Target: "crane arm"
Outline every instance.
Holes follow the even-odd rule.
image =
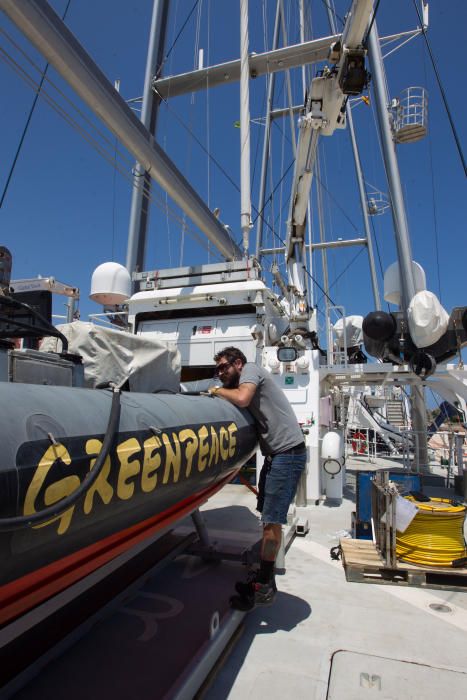
[[[368,74],[365,68],[365,51],[363,43],[373,6],[372,0],[354,0],[348,14],[341,38],[330,47],[329,59],[332,66],[327,66],[311,82],[305,104],[304,114],[299,120],[299,131],[286,238],[286,259],[289,285],[294,297],[291,301],[294,316],[302,318],[306,312],[306,279],[303,272],[306,218],[319,137],[332,135],[336,129],[346,127],[345,111],[348,96],[360,94],[368,82]]]

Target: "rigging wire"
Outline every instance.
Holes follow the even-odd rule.
[[[43,70],[38,89],[34,98],[20,138],[16,152],[0,199],[0,208],[2,208],[18,159],[34,112],[39,96],[41,90],[46,77],[49,66],[48,61]],[[68,1],[62,16],[62,21],[65,21],[71,2],[71,0]]]
[[[172,265],[172,248],[171,243],[172,239],[170,227],[170,219],[168,213],[168,195],[165,191],[166,218],[167,248],[170,268]],[[173,13],[172,36],[172,44],[175,34],[175,29],[177,25],[179,6],[179,0],[176,0]],[[171,56],[167,66],[168,73],[170,76],[173,66],[173,56]],[[163,147],[165,152],[167,152],[167,132],[165,132],[163,138]],[[170,96],[170,83],[169,86],[167,100],[168,100]],[[165,114],[167,114],[167,101],[165,103]],[[181,241],[179,245],[183,245]],[[162,72],[162,67],[159,74]]]
[[[442,300],[440,270],[439,245],[438,226],[438,221],[436,205],[436,198],[434,178],[433,157],[432,147],[431,130],[428,130],[428,150],[430,165],[431,184],[432,194],[433,221],[434,227],[434,236],[436,260],[438,287],[438,292],[440,303]],[[423,65],[425,80],[425,84],[428,84],[425,56],[424,52],[422,50]]]
[[[306,266],[304,264],[303,269],[304,271],[312,281],[318,288],[322,293],[324,295],[321,298],[325,297],[330,301],[332,306],[336,306],[335,302],[333,300],[326,292],[323,288],[318,282],[311,274]],[[337,307],[337,311],[342,314],[342,313]]]
[[[327,236],[328,240],[335,240],[335,237],[333,223],[333,213],[331,207],[324,207],[323,220],[325,219],[326,213],[328,222],[323,228],[325,232],[325,238]],[[322,162],[322,168],[326,185],[328,184],[327,161],[324,156],[325,150],[324,144],[322,142],[319,146],[321,151],[320,166]],[[332,266],[332,271],[335,276],[336,272],[336,262],[335,257],[332,253],[329,257],[325,256],[328,263],[328,273],[329,271],[329,267]],[[324,202],[324,198],[321,191],[321,201]],[[329,187],[326,187],[326,191],[329,191]],[[338,144],[339,152],[340,150],[340,145]],[[329,230],[329,235],[326,235]],[[321,166],[319,169],[321,173]]]
[[[274,241],[275,235],[277,228],[277,222],[275,218],[275,208],[274,206],[275,200],[273,197],[270,201],[270,205],[269,216],[272,223],[271,232],[272,230],[271,246],[274,247]],[[273,189],[273,166],[272,147],[271,140],[269,140],[269,148],[268,161],[270,165],[269,170],[269,176],[270,188]],[[272,265],[277,264],[277,256],[274,251],[272,258],[271,269],[272,272]],[[282,192],[282,187],[280,191],[281,192],[279,201],[281,202]],[[276,279],[273,277],[274,283]],[[279,203],[279,209],[281,206]],[[280,232],[280,226],[279,229]]]
[[[278,224],[278,228],[275,224],[275,229],[282,230],[282,214],[285,208],[285,206],[289,207],[291,193],[287,198],[286,201],[283,205],[284,193],[284,184],[285,180],[282,177],[280,188],[279,207],[279,211],[278,215],[279,219]],[[284,172],[285,148],[285,130],[282,131],[283,136],[281,140],[281,155],[280,172]],[[272,199],[271,202],[271,210],[272,216],[274,216],[274,212],[272,208]],[[286,101],[286,97],[284,93],[284,105]],[[271,169],[271,181],[272,179],[272,167]]]
[[[207,200],[208,208],[211,209],[211,161],[210,157],[211,153],[211,145],[210,106],[209,71],[206,76],[206,143],[208,154],[206,168],[207,166]],[[211,27],[211,0],[207,0],[207,64],[210,65]],[[211,247],[209,244],[208,263],[210,263],[210,257]]]
[[[83,120],[87,124],[107,143],[109,148],[113,151],[115,146],[113,139],[100,129],[96,125],[60,88],[60,87],[47,76],[45,80]],[[0,47],[0,51],[4,54],[6,63],[10,62],[10,67],[36,92],[38,92],[38,84],[34,78],[25,71],[19,64],[6,50]],[[0,32],[15,48],[36,71],[42,75],[43,71],[5,30],[0,27]],[[65,108],[60,106],[52,96],[43,87],[41,91],[41,96],[45,95],[48,102],[53,102],[59,106],[60,110],[67,114]],[[129,166],[133,167],[134,160],[121,151],[119,151],[119,156],[127,161]]]
[[[162,62],[156,77],[158,77],[164,65],[168,59],[175,46],[184,30],[196,8],[200,0],[196,0],[193,6],[189,12],[185,20],[175,38],[171,46],[167,52]]]
[[[164,104],[170,113],[176,118],[179,123],[190,135],[197,144],[224,176],[237,192],[240,192],[240,187],[215,157],[209,152],[204,144],[184,121],[173,107],[169,104],[167,100],[163,99]],[[269,200],[268,200],[260,212],[252,203],[252,209],[256,215],[256,216],[252,223],[252,227],[260,216],[263,220],[264,224],[271,229],[269,222],[264,218],[263,213],[266,206]],[[282,177],[285,177],[292,166],[293,166],[294,162],[293,160]],[[274,193],[280,183],[279,182],[272,194]]]
[[[329,286],[329,292],[341,278],[356,261],[359,256],[363,253],[364,249],[363,245],[357,253],[356,253],[352,259],[346,266],[338,276]],[[324,296],[321,296],[318,302],[318,305],[323,300]]]
[[[258,135],[256,145],[254,161],[253,165],[252,180],[252,189],[254,186],[256,174],[256,170],[258,162],[259,152],[260,141],[261,141],[259,134]],[[265,88],[263,95],[263,100],[262,104],[261,113],[264,113],[266,104],[267,94],[267,81],[266,79]],[[269,78],[270,80],[270,75]]]
[[[377,254],[381,275],[384,280],[384,273],[382,261],[379,244],[374,223],[374,217],[370,217],[371,225],[372,229],[373,239],[375,243]],[[366,183],[365,185],[365,193],[368,199],[368,194],[366,190]],[[388,311],[390,310],[389,303],[387,303]]]
[[[106,159],[113,159],[106,149],[88,132],[42,87],[41,95],[49,105],[53,109],[68,123]],[[4,49],[0,47],[0,59],[4,61],[22,80],[34,90],[37,91],[38,87],[38,83],[22,69],[19,65]],[[114,144],[108,139],[106,139],[109,143],[112,153],[114,149]]]
[[[376,15],[380,4],[380,0],[377,0],[377,2],[370,22],[365,38],[363,42],[363,46],[367,46],[369,36],[375,20],[376,19]]]
[[[264,205],[261,211],[257,212],[256,208],[254,207],[255,213],[256,211],[256,216],[252,223],[253,227],[260,216],[265,224],[272,232],[275,237],[285,246],[285,242],[271,227],[268,221],[264,218],[263,213],[265,209],[268,204],[272,199],[275,193],[290,170],[296,161],[292,160],[280,179],[276,184],[273,190],[270,194],[266,200]]]
[[[186,154],[185,167],[185,172],[188,176],[190,172],[192,158],[193,132],[193,123],[196,100],[195,92],[192,92],[190,97],[189,116],[189,133],[191,137],[188,141]],[[198,2],[195,32],[195,37],[193,53],[193,64],[195,70],[199,64],[199,50],[202,12],[202,2]],[[182,266],[185,249],[185,227],[187,219],[185,211],[183,214],[183,219],[184,225],[182,229],[179,262],[179,266]]]
[[[351,220],[349,216],[344,209],[339,203],[332,193],[326,186],[323,182],[319,177],[315,171],[314,177],[318,183],[325,191],[329,197],[337,207],[350,224],[356,233],[358,233],[359,229],[357,225]]]
[[[167,238],[167,246],[170,268],[172,265],[172,258],[171,241],[172,239],[170,227],[170,218],[168,214],[168,195],[166,191],[165,193],[166,218]],[[164,151],[166,146],[166,136],[164,136]],[[180,244],[182,247],[182,242]]]
[[[263,51],[266,52],[268,43],[267,40],[267,16],[265,0],[262,0],[262,16],[263,38]],[[257,164],[258,164],[259,148],[261,139],[259,133],[256,143],[256,145],[251,182],[252,190],[254,187]],[[272,77],[269,75],[265,75],[265,82],[263,94],[262,108],[260,113],[264,114],[265,110],[268,86],[268,82]],[[251,120],[252,124],[253,120]]]
[[[412,1],[420,23],[422,33],[426,43],[432,65],[441,94],[451,128],[464,171],[464,173],[467,177],[467,166],[454,122],[451,113],[447,100],[447,99],[438,71],[434,57],[424,24],[415,0]]]
[[[323,5],[328,9],[330,9],[333,13],[339,20],[343,27],[345,24],[345,20],[337,14],[336,9],[335,11],[334,3],[329,3],[325,0],[322,0]]]
[[[132,171],[134,161],[119,150],[120,159],[128,161],[128,171],[124,169],[120,162],[114,159],[115,143],[96,127],[88,117],[70,100],[47,77],[47,79],[88,124],[110,145],[108,150],[90,133],[69,114],[64,107],[57,102],[43,87],[41,91],[41,96],[57,114],[63,118],[93,149],[132,184],[134,175]],[[0,46],[0,59],[4,60],[24,82],[37,92],[39,84]],[[155,204],[164,211],[168,211],[169,215],[181,224],[183,223],[178,214],[172,209],[166,207],[161,198],[152,196],[148,187],[143,186],[143,194],[149,202]],[[185,231],[207,250],[207,243],[192,228],[185,225]],[[222,259],[219,253],[218,259]]]
[[[331,290],[335,285],[343,276],[348,270],[356,261],[359,256],[363,253],[364,249],[363,245],[358,252],[357,250],[357,252],[352,259],[346,266],[333,282],[330,284],[329,289]]]
[[[324,190],[350,224],[354,230],[358,233],[359,229],[355,223],[351,219],[344,209],[339,203],[338,201],[320,178],[315,170],[314,178],[317,182]],[[329,5],[324,1],[326,0],[322,0],[327,7]],[[333,11],[335,15],[336,14],[334,9]],[[281,128],[278,126],[279,130]]]
[[[111,256],[111,260],[115,260],[115,240],[116,218],[116,178],[117,172],[115,168],[112,168],[113,172],[112,183],[112,237]],[[117,158],[118,144],[118,139],[115,135],[115,145],[113,157],[115,162]],[[120,81],[118,78],[115,82],[115,88],[118,92],[120,88]]]

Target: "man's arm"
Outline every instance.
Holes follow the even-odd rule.
[[[238,388],[230,389],[222,387],[215,387],[209,390],[211,394],[214,394],[229,401],[240,408],[244,408],[248,407],[256,391],[257,386],[254,383],[247,382],[240,384]]]

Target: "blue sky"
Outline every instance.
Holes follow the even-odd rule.
[[[1,243],[8,246],[14,255],[13,277],[50,276],[81,287],[81,317],[101,309],[87,298],[92,271],[99,263],[113,259],[124,264],[130,206],[132,157],[121,148],[118,172],[40,97],[0,215],[2,227]],[[392,98],[411,85],[425,85],[429,94],[429,136],[421,142],[399,147],[398,152],[414,257],[426,269],[428,288],[439,294],[447,309],[466,303],[465,263],[466,257],[466,203],[465,178],[423,39],[419,37],[385,61]],[[229,224],[237,241],[240,237],[239,192],[191,137],[191,133],[239,186],[239,131],[234,125],[239,116],[238,90],[222,86],[212,91],[175,99],[161,106],[158,140],[211,208],[220,207],[222,220]],[[111,5],[107,0],[72,0],[66,22],[111,81],[120,78],[122,96],[129,99],[142,94],[146,48],[152,0],[114,0]],[[363,234],[348,133],[341,130],[321,143],[321,162],[327,239],[353,238]],[[166,75],[193,69],[197,46],[204,48],[206,65],[239,57],[238,3],[226,0],[202,0],[197,44],[196,40],[197,10],[164,65]],[[467,4],[436,1],[430,4],[430,41],[461,142],[466,149],[465,53],[454,28],[467,26]],[[217,260],[217,255],[181,233],[181,215],[167,216],[164,210],[165,195],[155,188],[151,217],[146,269]],[[0,148],[0,187],[2,191],[35,93],[4,61],[0,61],[0,82],[2,86]],[[332,300],[345,305],[347,313],[366,313],[374,307],[365,250],[342,276],[359,249],[349,248],[328,254]],[[366,181],[386,192],[372,107],[361,104],[353,112]],[[405,0],[381,1],[377,16],[380,36],[414,28],[418,22],[412,2]],[[40,68],[45,62],[4,16],[0,16],[0,47],[38,81],[38,73],[8,40],[12,38]],[[275,2],[250,0],[250,51],[264,51],[264,35],[271,37]],[[61,94],[46,86],[68,113],[77,114],[64,98],[66,94],[107,137],[96,136],[112,160],[115,155],[115,138],[96,122],[85,107],[53,70],[47,76],[59,87]],[[289,126],[286,121],[275,126],[272,177],[274,187],[290,161]],[[373,219],[383,271],[396,257],[390,212]],[[265,216],[278,237],[284,238],[290,180],[285,178]],[[166,45],[170,48],[194,1],[174,0]],[[263,126],[252,125],[252,154],[253,202],[257,199]],[[265,80],[251,81],[251,117],[262,115],[265,92]],[[313,37],[329,33],[323,3],[313,0]],[[293,24],[299,3],[286,1],[291,44],[298,40]],[[296,102],[300,102],[301,78],[298,73],[291,78]],[[285,105],[284,81],[277,79],[277,105]],[[316,255],[312,274],[322,286],[321,259]],[[348,2],[335,3],[339,17],[344,17]],[[63,0],[50,3],[61,14],[67,2]],[[269,24],[263,31],[263,8]],[[274,242],[269,232],[266,244]],[[316,301],[323,304],[318,290]]]

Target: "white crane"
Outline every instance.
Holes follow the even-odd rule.
[[[331,46],[329,58],[331,63],[330,67],[326,66],[317,77],[312,80],[305,104],[305,113],[299,120],[299,133],[287,229],[286,246],[285,252],[288,276],[288,284],[291,291],[290,305],[291,321],[305,321],[310,313],[307,306],[307,282],[304,274],[306,217],[319,136],[331,136],[337,128],[346,128],[345,107],[349,95],[360,94],[367,83],[368,77],[365,67],[365,57],[366,51],[363,45],[373,7],[372,0],[354,0],[348,14],[341,38]]]

